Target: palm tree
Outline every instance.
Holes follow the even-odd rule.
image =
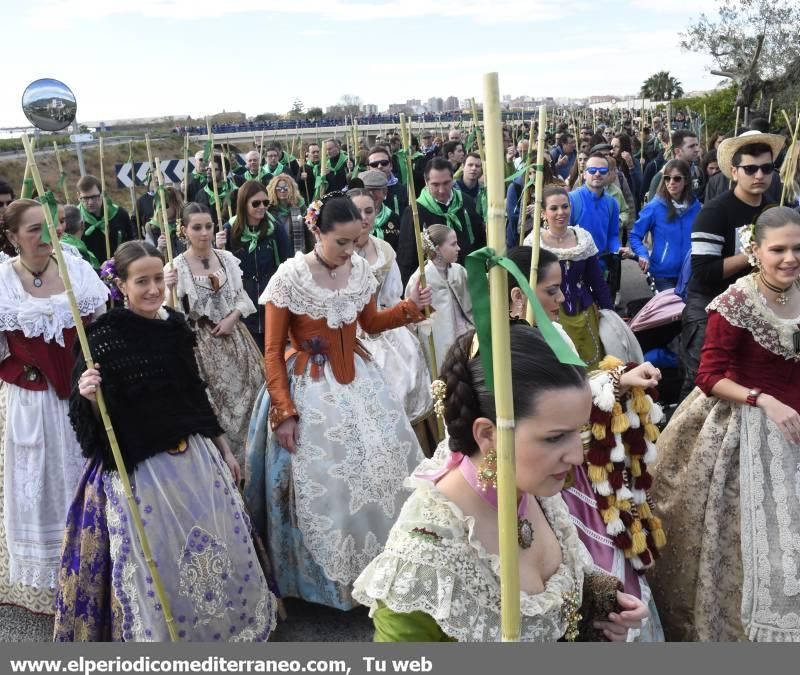
[[[658,100],[669,100],[683,97],[684,91],[680,81],[670,75],[669,71],[659,71],[645,80],[641,88],[640,93],[642,97]]]

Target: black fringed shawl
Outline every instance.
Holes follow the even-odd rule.
[[[104,397],[127,469],[131,471],[140,462],[162,452],[177,448],[180,442],[193,434],[213,438],[223,433],[206,395],[206,384],[200,377],[194,354],[195,337],[182,315],[167,308],[168,317],[164,320],[143,318],[126,309],[111,309],[86,329],[93,360],[99,364]],[[111,469],[116,467],[102,423],[94,413],[91,403],[78,393],[77,382],[86,365],[76,344],[78,352],[73,373],[69,416],[85,457],[102,459],[105,467]]]

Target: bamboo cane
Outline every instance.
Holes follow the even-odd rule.
[[[109,228],[108,211],[106,201],[106,194],[104,168],[104,141],[103,136],[100,136],[99,141],[99,151],[100,173],[103,215],[105,233],[106,259],[111,259],[111,254],[110,235]]]
[[[768,123],[772,124],[771,123],[772,116],[773,112],[773,100],[771,97],[770,101],[768,117]]]
[[[705,130],[705,144],[706,152],[710,151],[709,145],[708,126],[707,107],[705,103],[703,105],[703,122]]]
[[[496,417],[497,488],[501,599],[501,629],[503,642],[518,642],[520,637],[520,588],[518,551],[517,504],[514,439],[514,414],[510,349],[510,326],[508,318],[508,293],[507,272],[496,264],[489,271],[493,370]],[[488,201],[487,244],[499,255],[505,255],[505,223],[503,151],[498,77],[495,72],[484,76],[484,119],[487,157],[486,178]],[[544,105],[540,109],[540,137],[544,131]]]
[[[141,518],[122,455],[105,402],[101,386],[96,393],[96,402],[122,484],[125,496],[139,541],[153,584],[156,595],[160,603],[171,641],[176,642],[178,638],[177,630],[168,599],[142,523]],[[94,368],[95,364],[91,354],[82,318],[77,303],[52,215],[51,210],[45,206],[44,212],[59,271],[70,307],[78,339],[87,368]],[[33,149],[27,135],[23,135],[22,140],[35,185],[41,196],[45,192],[33,153]]]
[[[226,164],[227,144],[225,145],[226,151],[221,153],[220,154],[221,166],[221,170],[224,182],[228,186],[228,182],[227,173],[228,173]],[[225,199],[228,215],[228,222],[232,222],[233,218],[230,196],[230,191],[228,191]],[[260,165],[259,168],[260,171]]]
[[[183,182],[183,202],[185,205],[188,201],[188,189],[189,167],[188,157],[189,143],[189,137],[187,133],[184,138],[183,168],[184,181]],[[179,216],[178,220],[180,220]]]
[[[739,121],[741,108],[737,105],[736,112],[736,116],[733,137],[739,136],[738,135]],[[729,180],[729,190],[732,185],[732,177]]]
[[[212,180],[212,187],[215,204],[215,208],[217,216],[217,224],[221,232],[223,226],[222,211],[219,196],[215,165],[213,146],[213,137],[209,120],[207,119],[207,132],[211,150],[210,160],[212,164],[211,172]]]
[[[316,198],[321,200],[325,193],[326,179],[328,173],[327,146],[327,142],[323,141],[320,145],[320,166],[319,170],[320,180],[319,192]]]
[[[53,145],[58,168],[59,172],[59,179],[63,174],[64,178],[64,182],[62,186],[63,194],[64,194],[65,204],[69,204],[68,189],[67,190],[66,177],[64,171],[59,147],[55,141],[53,141]]]
[[[526,156],[523,160],[522,193],[520,199],[520,207],[518,220],[519,242],[520,246],[524,244],[525,234],[525,224],[527,217],[527,209],[529,205],[529,200],[530,192],[527,188],[527,184],[530,176],[530,167],[532,162],[533,152],[529,141],[529,149]]]
[[[30,164],[27,160],[26,163],[23,180],[22,186],[20,191],[21,197],[30,197],[30,195],[26,195],[26,191],[25,187],[27,182],[31,179],[31,171]],[[35,150],[36,144],[36,138],[32,142],[32,146]]]
[[[358,135],[356,118],[353,115],[352,120],[352,126],[351,131],[353,148],[352,149],[352,158],[353,166],[351,176],[354,180],[358,175],[358,154],[359,150],[358,145]]]
[[[530,274],[531,287],[535,288],[537,283],[540,240],[541,202],[542,198],[544,175],[544,147],[545,137],[541,126],[545,113],[544,106],[540,106],[540,127],[537,146],[537,160],[536,169],[534,207],[532,229],[532,256]],[[533,306],[529,303],[527,309],[527,321],[532,325],[536,325],[533,313]]]
[[[800,146],[798,146],[798,135],[800,132],[800,118],[798,118],[795,125],[791,143],[787,151],[782,168],[780,176],[783,184],[780,205],[783,206],[790,189],[794,192],[793,184],[796,175],[798,162],[800,159]],[[782,111],[787,125],[787,129],[792,130],[791,121],[785,111]],[[794,195],[795,199],[798,196]]]
[[[641,145],[640,152],[640,165],[643,173],[645,168],[646,162],[645,122],[645,112],[644,97],[642,100],[641,115],[641,119],[640,123],[641,127],[640,132],[640,141]]]
[[[173,264],[173,252],[171,238],[171,234],[169,231],[169,224],[166,200],[160,166],[160,161],[158,157],[155,157],[155,177],[157,189],[156,191],[160,196],[160,207],[162,219],[162,231],[165,237],[168,263]],[[176,289],[172,289],[172,306],[177,308],[177,294]]]
[[[406,163],[408,179],[407,190],[408,198],[411,209],[417,254],[419,273],[419,287],[424,289],[427,285],[425,271],[425,256],[423,251],[421,223],[418,210],[417,199],[413,178],[413,165],[411,159],[411,143],[410,134],[407,127],[404,113],[400,113],[401,139],[404,151],[404,159]],[[439,376],[433,335],[432,330],[428,336],[428,347],[430,359],[432,380],[437,380]],[[437,424],[438,440],[444,439],[444,431],[442,420],[437,416]],[[426,317],[430,317],[430,307],[425,307],[424,312]]]
[[[484,150],[484,146],[481,129],[479,124],[475,99],[471,98],[471,107],[473,122],[475,126],[478,149],[482,164],[484,167],[486,163],[486,155]],[[484,124],[485,122],[485,116],[484,118]]]
[[[129,189],[131,204],[131,213],[136,223],[138,238],[143,239],[143,235],[136,202],[135,179],[135,174],[132,150],[132,141],[129,141],[130,174],[131,182]]]

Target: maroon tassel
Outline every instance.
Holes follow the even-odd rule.
[[[590,422],[593,424],[599,424],[608,427],[611,420],[612,415],[610,412],[606,412],[602,410],[596,406],[592,406],[590,417]]]
[[[605,466],[610,460],[610,450],[606,448],[598,447],[598,444],[593,444],[592,446],[586,455],[586,460],[591,464],[597,466]]]
[[[607,449],[610,451],[612,449],[616,446],[616,441],[613,433],[609,429],[606,434],[605,438],[600,440],[596,439],[593,442],[593,444],[600,448]]]
[[[634,519],[630,512],[624,510],[620,510],[620,517],[622,521],[626,528],[630,528],[634,520]]]
[[[606,510],[609,506],[608,497],[602,495],[596,494],[596,498],[597,506],[600,511]]]
[[[625,550],[631,548],[632,544],[630,537],[627,532],[622,532],[614,537],[614,542],[620,549]]]
[[[653,564],[653,560],[649,552],[647,550],[638,555],[641,561],[645,568],[649,567]]]
[[[652,485],[652,477],[644,469],[641,475],[635,479],[635,488],[646,491],[650,489]]]
[[[637,429],[629,429],[624,435],[623,439],[627,446],[631,455],[642,456],[646,453],[646,447],[644,435],[641,428]]]
[[[611,473],[608,478],[611,486],[615,491],[622,488],[624,483],[624,475],[622,470],[619,465],[615,465],[615,469]]]

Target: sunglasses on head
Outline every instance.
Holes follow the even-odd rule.
[[[754,176],[760,169],[763,175],[771,175],[776,168],[773,162],[758,165],[737,165],[736,168],[743,170],[747,176]]]
[[[664,176],[665,183],[666,182],[681,182],[687,179],[685,178],[687,177],[680,175],[676,175],[678,176]]]
[[[372,168],[386,167],[390,164],[390,160],[379,160],[377,161],[369,162],[369,166]]]
[[[250,202],[250,207],[253,208],[258,208],[262,206],[267,207],[268,205],[268,200],[254,200]]]
[[[585,171],[591,175],[599,174],[602,175],[606,175],[609,170],[607,167],[588,167]]]

